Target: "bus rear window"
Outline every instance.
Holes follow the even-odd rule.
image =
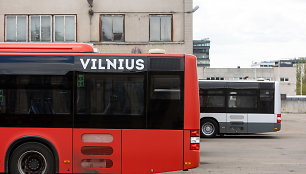
[[[156,75],[152,77],[152,84],[153,88],[151,96],[152,99],[167,100],[180,100],[180,80],[178,76],[173,76],[165,77]]]

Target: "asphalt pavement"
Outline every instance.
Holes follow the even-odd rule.
[[[201,138],[200,153],[201,158],[199,167],[188,171],[173,172],[169,172],[169,174],[306,174],[306,114],[282,114],[282,129],[278,132],[249,135],[226,135],[222,137],[210,138]]]

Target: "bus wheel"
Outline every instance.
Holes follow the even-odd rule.
[[[10,173],[15,174],[51,174],[55,173],[55,169],[54,171],[55,165],[54,158],[53,154],[49,148],[44,145],[40,143],[33,142],[29,142],[21,145],[16,148],[12,153],[9,162],[9,169]]]
[[[218,131],[218,126],[217,122],[211,119],[205,119],[201,121],[200,131],[201,133],[201,137],[215,137]]]

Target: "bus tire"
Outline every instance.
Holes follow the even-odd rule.
[[[9,172],[13,174],[29,174],[27,173],[36,174],[54,174],[55,172],[55,163],[54,156],[51,150],[46,146],[40,143],[34,142],[27,142],[17,147],[12,153],[9,160]]]
[[[217,135],[219,128],[218,124],[215,120],[211,119],[203,119],[201,122],[200,128],[201,136],[201,137],[205,138],[209,138],[214,137]]]

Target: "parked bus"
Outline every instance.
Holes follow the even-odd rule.
[[[279,131],[281,128],[281,102],[279,84],[278,82],[266,81],[223,81],[199,80],[200,100],[200,131],[202,137],[214,137],[218,134],[248,134]]]
[[[92,46],[85,44],[49,44],[15,43],[0,43],[0,173],[23,174],[83,173],[96,173],[131,174],[158,173],[196,168],[199,164],[199,114],[199,99],[195,57],[188,55],[142,54],[103,54],[95,53]]]

